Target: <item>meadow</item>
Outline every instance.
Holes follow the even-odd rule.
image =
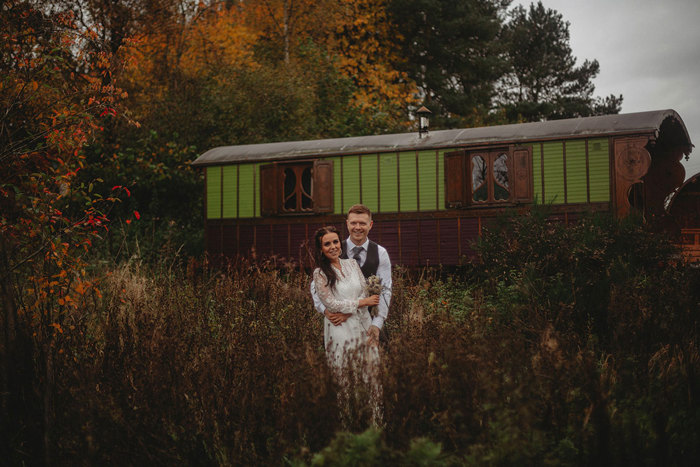
[[[632,221],[619,222],[603,217],[587,217],[568,227],[536,214],[502,219],[483,236],[479,246],[482,262],[448,270],[394,268],[393,300],[382,343],[383,423],[370,427],[368,409],[360,397],[351,407],[338,408],[336,386],[325,362],[321,317],[314,310],[308,293],[309,273],[275,259],[254,263],[241,260],[222,269],[210,268],[206,262],[172,258],[149,265],[135,257],[118,265],[104,265],[93,270],[101,292],[86,295],[80,307],[66,315],[52,351],[53,381],[46,381],[42,372],[27,373],[25,384],[34,388],[15,412],[19,418],[6,457],[18,463],[40,461],[38,445],[48,442],[52,464],[69,465],[689,465],[698,458],[700,358],[698,335],[700,292],[700,270],[679,262],[671,244]],[[35,335],[26,348],[43,348]],[[51,406],[48,418],[38,407]]]
[[[326,366],[321,321],[307,293],[310,273],[282,259],[240,260],[218,269],[203,255],[204,177],[190,163],[210,147],[407,132],[414,127],[413,110],[424,104],[432,110],[431,130],[619,113],[623,96],[595,97],[592,81],[599,71],[595,59],[576,67],[566,22],[556,11],[534,6],[505,14],[509,2],[386,0],[329,2],[8,0],[0,8],[3,39],[0,43],[0,162],[0,465],[682,465],[698,463],[700,430],[698,325],[700,270],[682,263],[672,245],[634,220],[618,223],[606,218],[583,218],[567,228],[539,213],[502,220],[481,236],[479,262],[452,269],[394,270],[393,301],[382,344],[383,422],[372,428],[361,386],[348,406],[338,406],[337,387]],[[546,92],[534,94],[531,79],[516,72],[522,56],[543,76],[559,76]],[[297,25],[278,34],[278,17]],[[552,40],[527,42],[544,28]]]

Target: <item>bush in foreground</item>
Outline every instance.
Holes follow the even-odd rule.
[[[158,464],[231,465],[245,464],[344,465],[485,465],[538,464],[685,465],[700,455],[693,434],[700,430],[698,326],[700,271],[671,261],[666,243],[634,224],[587,218],[566,228],[534,215],[510,219],[484,236],[480,249],[484,262],[468,274],[443,275],[428,270],[417,276],[400,268],[395,271],[393,303],[384,345],[382,377],[384,418],[381,430],[370,430],[366,407],[353,407],[350,426],[341,422],[334,383],[325,364],[321,321],[308,298],[308,273],[261,264],[239,263],[226,270],[190,276],[128,264],[112,270],[102,280],[103,296],[93,298],[64,320],[55,358],[54,432],[49,434],[54,458],[65,464]],[[20,433],[41,421],[28,417],[19,423],[18,439],[12,440],[12,458],[20,462],[29,446]]]

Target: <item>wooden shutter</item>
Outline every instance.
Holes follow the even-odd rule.
[[[447,153],[444,156],[445,202],[447,208],[460,208],[468,205],[468,195],[467,160],[465,151],[459,151],[455,152]]]
[[[513,201],[521,203],[533,201],[533,185],[532,162],[532,147],[525,148],[515,148],[513,152],[513,161],[512,165],[513,169]]]
[[[277,214],[279,212],[281,201],[280,196],[281,190],[280,181],[278,175],[277,164],[268,164],[260,166],[260,179],[261,201],[261,214],[264,216]]]
[[[333,162],[326,160],[315,160],[313,168],[313,187],[312,192],[314,212],[318,213],[333,212],[334,203],[333,196],[334,192],[333,185]]]

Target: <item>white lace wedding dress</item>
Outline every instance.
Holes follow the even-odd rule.
[[[375,363],[378,358],[377,348],[365,346],[368,337],[367,332],[371,325],[371,317],[366,307],[358,308],[359,299],[366,297],[365,286],[365,279],[355,259],[340,259],[341,271],[336,271],[337,280],[333,289],[328,287],[325,274],[319,269],[315,270],[313,276],[317,293],[322,302],[330,312],[342,312],[350,315],[346,321],[338,326],[333,325],[328,319],[324,317],[324,342],[330,365],[338,370],[347,368],[350,361],[368,359],[365,364]]]
[[[379,381],[379,347],[367,345],[368,336],[367,332],[371,325],[371,317],[366,306],[358,309],[359,300],[366,297],[366,281],[355,259],[340,259],[341,271],[336,271],[337,280],[333,289],[328,287],[325,274],[319,269],[314,270],[313,278],[318,296],[329,311],[346,313],[350,315],[345,322],[337,326],[333,325],[328,319],[324,317],[324,340],[327,358],[341,386],[338,395],[341,418],[347,425],[351,417],[351,400],[358,397],[357,389],[361,386],[366,389],[364,401],[369,409],[372,423],[376,426],[381,425],[383,418],[381,385]]]

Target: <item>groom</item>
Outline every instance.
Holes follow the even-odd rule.
[[[391,265],[389,256],[385,248],[368,239],[368,234],[373,225],[371,210],[360,203],[351,207],[348,212],[346,223],[350,235],[348,239],[341,243],[342,249],[341,258],[353,258],[358,262],[365,278],[374,275],[380,277],[383,288],[378,306],[378,313],[373,319],[368,334],[370,345],[378,345],[380,331],[388,315],[388,309],[391,298]],[[326,316],[336,326],[342,324],[351,315],[343,313],[333,313],[326,309],[316,293],[313,281],[311,281],[311,292],[316,310]]]

